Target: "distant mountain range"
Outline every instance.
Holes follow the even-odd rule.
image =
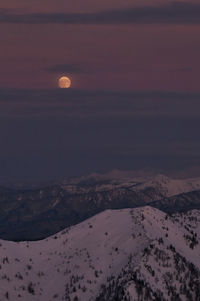
[[[72,301],[183,301],[200,301],[200,211],[195,210],[184,213],[178,213],[171,216],[153,207],[146,206],[142,208],[114,210],[107,210],[81,223],[66,229],[44,240],[35,242],[13,242],[0,240],[0,300],[43,301],[63,300]],[[55,187],[54,194],[58,193]]]
[[[8,240],[22,241],[23,240],[36,240],[45,238],[67,227],[81,222],[90,217],[107,209],[117,209],[141,207],[147,205],[157,208],[169,213],[181,212],[185,212],[192,209],[200,209],[200,178],[194,179],[185,179],[179,180],[175,179],[171,179],[163,175],[143,177],[136,177],[134,174],[128,173],[113,172],[105,175],[93,174],[89,176],[78,178],[74,178],[44,187],[31,189],[17,189],[0,187],[0,238]]]

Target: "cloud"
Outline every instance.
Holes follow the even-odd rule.
[[[163,24],[200,24],[200,4],[187,2],[180,2],[172,1],[171,3],[163,5],[157,6],[152,6],[130,7],[129,9],[113,10],[109,10],[100,12],[90,13],[34,13],[24,14],[9,12],[3,9],[0,12],[0,23],[29,24],[78,24],[87,25],[94,24],[98,25],[109,24],[152,24],[156,23]]]
[[[75,64],[58,64],[51,66],[45,69],[47,70],[45,71],[59,73],[63,72],[66,73],[76,73],[76,74],[88,72],[89,70],[85,67]]]
[[[92,122],[96,119],[103,120],[114,120],[122,122],[134,118],[160,118],[165,116],[172,118],[199,118],[200,113],[200,93],[195,93],[168,91],[95,91],[70,89],[68,90],[59,89],[39,90],[17,89],[0,89],[0,116],[16,116],[18,115],[22,117],[30,116],[49,116],[66,117],[70,119],[88,120]]]
[[[69,174],[114,168],[129,169],[138,169],[146,167],[171,169],[176,170],[195,165],[200,166],[200,144],[198,139],[200,124],[200,93],[146,91],[127,92],[113,91],[95,91],[51,89],[47,90],[9,89],[0,89],[0,139],[1,143],[0,154],[0,176],[10,177],[11,173],[17,177],[47,178],[51,175],[59,176]]]

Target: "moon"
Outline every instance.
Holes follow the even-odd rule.
[[[70,88],[71,86],[71,82],[70,78],[66,77],[67,76],[63,76],[59,78],[58,83],[59,87],[62,88]]]

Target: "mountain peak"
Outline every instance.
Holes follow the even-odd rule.
[[[157,209],[147,206],[142,208],[117,210],[107,210],[75,226],[66,229],[46,239],[35,242],[25,242],[17,243],[5,241],[0,241],[1,251],[1,257],[0,300],[18,300],[19,296],[21,301],[66,300],[96,301],[98,300],[117,301],[134,300],[149,301],[162,296],[163,300],[174,300],[174,294],[180,295],[180,299],[184,301],[190,287],[189,283],[193,285],[190,291],[190,301],[198,301],[197,294],[200,277],[200,212],[191,212],[187,214],[170,217]],[[185,291],[181,288],[185,284]]]

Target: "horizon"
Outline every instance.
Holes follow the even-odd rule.
[[[0,11],[0,32],[2,39],[0,55],[1,68],[0,73],[0,142],[0,182],[35,181],[54,181],[67,177],[79,176],[93,172],[106,172],[113,169],[130,170],[140,170],[147,169],[173,175],[194,176],[200,174],[200,142],[199,138],[200,118],[199,52],[200,48],[200,6],[198,1],[171,1],[151,0],[148,4],[144,1],[121,0],[96,2],[89,0],[77,2],[60,0],[56,3],[50,0],[47,6],[39,0],[30,1],[2,0]],[[66,89],[59,89],[58,81],[63,75],[71,80],[71,86]]]
[[[200,179],[200,169],[196,170],[185,171],[181,171],[174,173],[166,173],[161,171],[149,170],[126,170],[114,169],[103,172],[93,172],[57,178],[52,179],[48,178],[44,180],[32,179],[25,180],[21,179],[17,179],[9,180],[4,179],[0,184],[1,188],[2,187],[13,189],[36,189],[50,186],[54,185],[67,184],[75,184],[76,186],[76,181],[80,181],[96,179],[95,180],[97,183],[103,180],[126,180],[132,179],[138,181],[143,181],[145,182],[154,179],[158,179],[164,177],[173,180],[185,180]]]

